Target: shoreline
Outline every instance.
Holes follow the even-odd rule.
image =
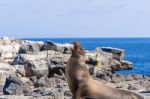
[[[1,38],[0,41],[0,82],[0,86],[1,84],[0,91],[0,97],[4,97],[7,95],[23,95],[23,97],[27,96],[32,98],[37,97],[41,98],[47,97],[46,99],[49,97],[62,99],[67,98],[71,98],[71,94],[69,90],[66,82],[63,76],[59,70],[63,70],[67,61],[70,56],[72,45],[68,43],[66,44],[61,44],[53,42],[48,42],[28,41],[19,39],[11,38]],[[133,68],[132,63],[124,59],[125,54],[124,50],[115,48],[107,47],[100,47],[94,50],[86,52],[87,59],[86,62],[89,67],[90,72],[92,77],[101,81],[114,87],[133,91],[146,97],[150,97],[150,94],[141,93],[145,91],[145,92],[149,93],[150,89],[150,77],[148,76],[138,74],[132,75],[121,75],[115,74],[115,70],[122,70],[126,69],[127,70]]]

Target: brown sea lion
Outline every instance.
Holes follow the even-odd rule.
[[[66,75],[68,83],[70,90],[73,95],[73,99],[144,99],[141,96],[129,91],[117,89],[109,86],[99,81],[95,80],[93,80],[90,76],[87,66],[85,63],[85,53],[79,42],[75,42],[74,44],[73,42],[74,48],[72,51],[72,54],[67,64],[66,69]]]
[[[89,73],[87,73],[88,71],[85,72],[85,71],[80,70],[76,73],[78,73],[77,76],[79,80],[80,78],[80,82],[78,82],[78,89],[77,89],[74,97],[76,97],[73,99],[145,99],[139,95],[129,91],[125,90],[118,89],[111,87],[110,86],[103,83],[99,81],[95,80],[94,80],[91,78]]]
[[[79,82],[77,75],[75,75],[79,73],[76,73],[80,70],[84,70],[88,71],[88,70],[85,64],[85,53],[79,42],[75,42],[73,43],[74,47],[72,50],[72,54],[69,60],[68,61],[65,69],[67,81],[71,92],[73,95],[74,97],[74,94],[76,91],[78,87],[78,80]]]

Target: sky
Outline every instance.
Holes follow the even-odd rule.
[[[11,36],[21,38],[53,38],[57,37],[61,38],[76,37],[150,37],[150,0],[0,0],[0,36]]]

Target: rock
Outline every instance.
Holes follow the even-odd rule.
[[[26,43],[21,45],[19,50],[19,54],[30,53],[31,54],[39,52],[41,48],[43,45],[35,42],[33,43]]]
[[[34,83],[35,88],[36,87],[43,87],[50,88],[51,86],[50,85],[50,81],[51,83],[50,78],[49,80],[47,76],[45,76],[40,78]]]
[[[72,97],[72,93],[69,91],[65,91],[64,94],[64,96]]]
[[[129,85],[127,89],[130,90],[136,90],[136,88],[134,86],[130,85]]]
[[[23,83],[20,79],[17,78],[19,77],[13,76],[9,76],[6,80],[5,87],[4,85],[3,91],[5,95],[22,95],[24,93],[28,92],[29,89],[28,89],[27,85]]]
[[[52,94],[51,90],[47,88],[38,88],[34,90],[33,91],[31,94],[31,96],[37,97],[38,96],[48,96]]]
[[[6,63],[0,63],[0,70],[4,71],[15,72],[15,68],[13,66]]]
[[[137,74],[133,75],[132,74],[133,80],[138,80],[143,78],[143,75]]]
[[[8,63],[12,62],[14,57],[16,57],[16,55],[18,52],[19,48],[19,44],[14,44],[16,45],[0,45],[0,62],[3,62]]]
[[[0,96],[3,95],[3,85],[0,84]]]
[[[132,62],[131,62],[124,60],[119,61],[121,62],[121,69],[132,69]]]
[[[134,78],[130,75],[126,75],[125,77],[125,81],[132,81],[133,79]]]
[[[52,67],[54,68],[49,68],[49,72],[48,77],[52,77],[56,74],[62,76],[65,74],[65,67]]]
[[[96,59],[88,57],[86,60],[86,63],[94,66],[98,65],[98,61]]]
[[[32,81],[34,84],[37,80],[37,77],[35,76],[29,78],[31,82]]]
[[[0,99],[37,99],[31,96],[23,96],[11,95],[3,95],[5,96],[0,96]],[[46,99],[46,98],[45,97],[45,99]],[[48,98],[47,97],[47,99],[48,99]]]
[[[116,48],[108,47],[101,47],[102,51],[109,52],[107,53],[112,53],[114,59],[118,60],[122,60],[124,57],[124,50]]]
[[[50,59],[51,63],[51,65],[53,65],[58,66],[56,65],[64,67],[64,63],[63,56],[54,56],[54,57]]]
[[[37,60],[35,61],[40,60],[38,61],[43,60],[49,60],[50,63],[52,60],[52,63],[57,64],[57,63],[60,64],[58,63],[62,64],[67,61],[68,61],[70,55],[62,54],[62,53],[50,50],[47,52],[48,51],[44,51],[38,52],[39,53],[32,55],[34,54],[18,54],[16,58],[14,60],[12,64],[14,65],[19,64],[21,65],[26,63],[28,61],[34,61]]]
[[[41,60],[42,61],[38,61],[34,60],[36,61],[28,61],[25,65],[25,72],[27,77],[33,77],[31,76],[41,77],[45,75],[48,75],[49,71],[49,65],[47,61]]]
[[[102,68],[103,67],[108,68],[106,67],[110,67],[113,61],[112,60],[112,54],[107,53],[101,50],[101,49],[97,49],[94,51],[90,52],[86,52],[87,62],[90,58],[93,62],[95,61],[96,68],[97,67]]]
[[[64,99],[64,91],[61,89],[55,89],[55,90],[52,94],[53,97],[57,99]]]
[[[125,77],[120,75],[114,75],[116,74],[112,75],[112,77],[111,78],[113,83],[122,82],[126,81],[125,80]]]
[[[4,84],[6,80],[6,78],[10,75],[15,74],[15,68],[11,65],[4,63],[0,63],[0,84]]]
[[[12,65],[14,66],[16,70],[15,73],[20,74],[22,76],[26,76],[26,73],[24,65]]]
[[[28,61],[32,61],[39,60],[39,61],[44,59],[45,58],[37,54],[36,55],[26,54],[18,54],[16,58],[13,59],[15,60],[11,63],[14,65],[18,65],[16,64],[22,65],[26,64]],[[46,61],[46,58],[45,59]]]
[[[41,49],[41,51],[46,50],[50,50],[59,51],[57,50],[57,46],[54,42],[50,41],[47,41],[47,43],[46,41]]]
[[[4,85],[7,77],[9,76],[9,73],[5,71],[0,70],[0,85]]]
[[[89,70],[90,74],[96,76],[96,77],[101,79],[102,80],[106,80],[104,81],[110,82],[111,80],[110,76],[112,75],[111,72],[107,71],[104,70],[96,67],[93,67],[89,68]]]
[[[73,45],[71,44],[61,44],[55,43],[51,41],[49,41],[45,42],[45,43],[41,49],[41,51],[46,50],[52,50],[60,52],[66,54],[70,54],[71,52],[71,48],[73,48]]]

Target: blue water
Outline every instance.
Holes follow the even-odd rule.
[[[31,38],[26,40],[41,41],[45,41],[49,40],[60,43],[70,43],[74,41],[80,41],[82,45],[83,45],[86,50],[93,50],[97,47],[114,47],[124,49],[126,51],[125,54],[125,59],[130,61],[133,62],[134,68],[130,70],[125,70],[117,71],[118,74],[142,74],[150,76],[150,38],[52,38],[48,39],[48,38],[43,39],[37,38],[35,39]]]

